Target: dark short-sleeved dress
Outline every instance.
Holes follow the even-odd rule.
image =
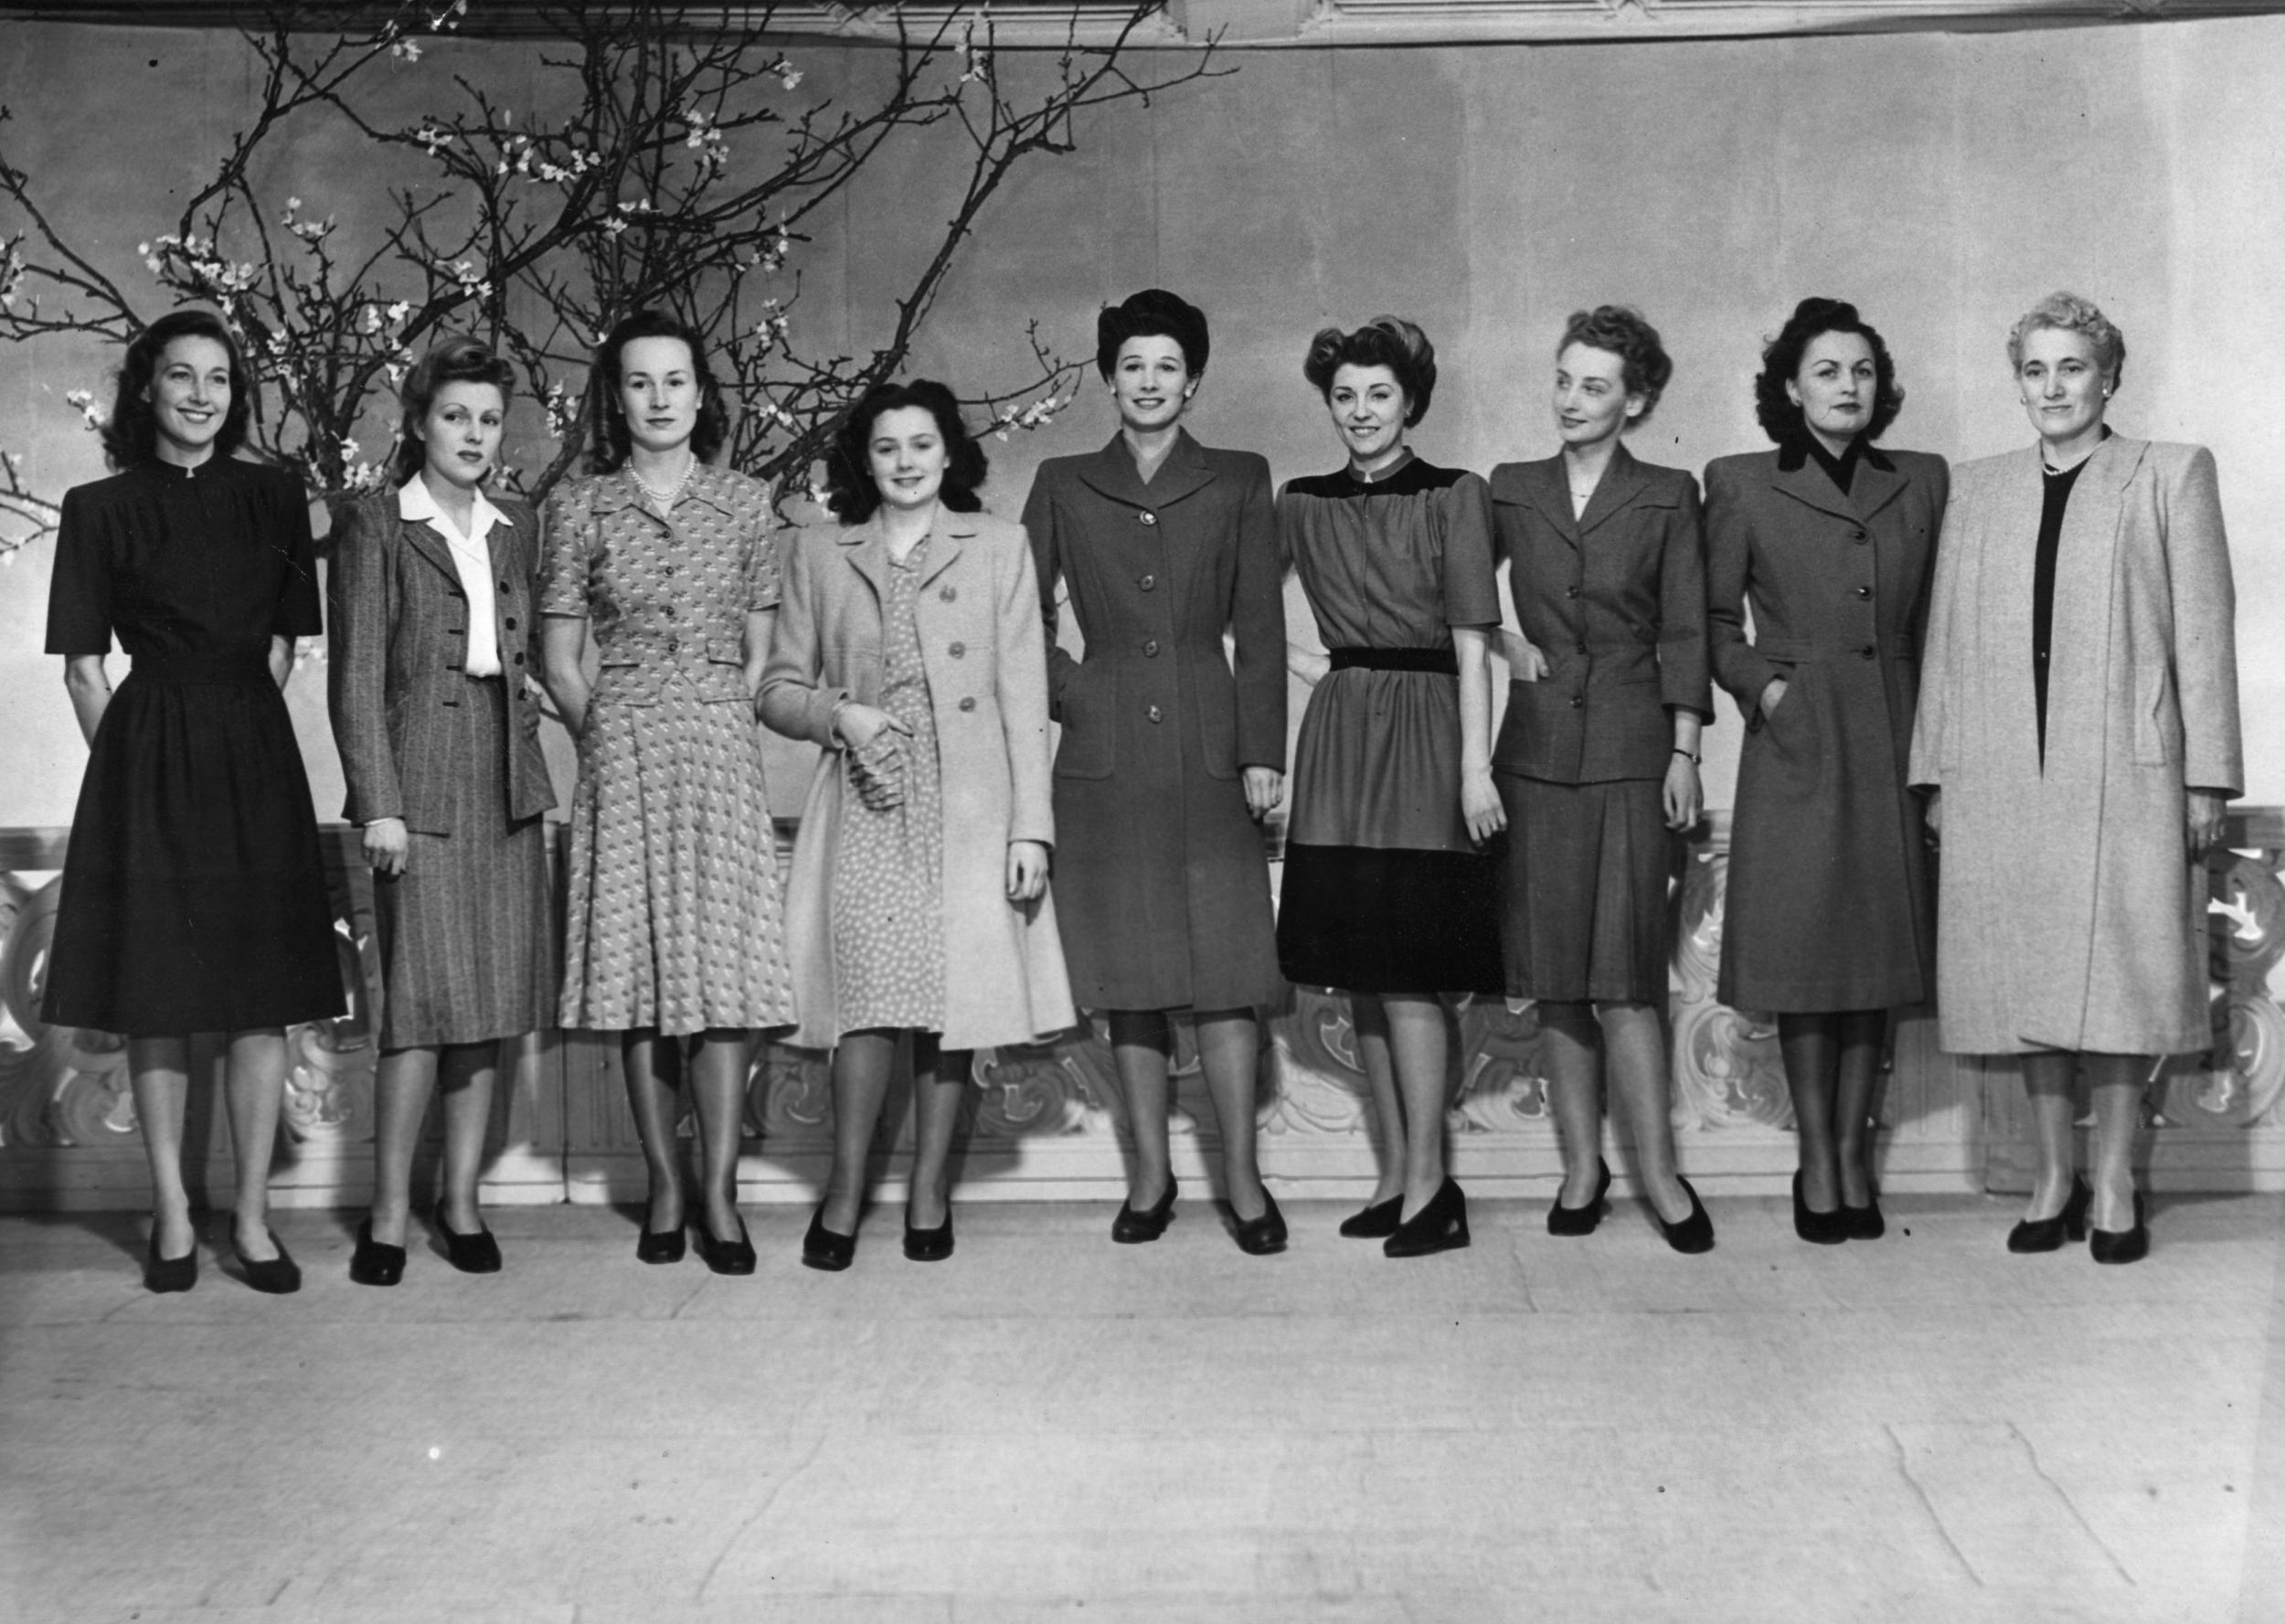
[[[743,676],[747,614],[776,607],[781,593],[766,492],[743,474],[700,466],[663,516],[627,472],[559,489],[548,504],[539,593],[542,614],[587,618],[600,655],[570,820],[561,1024],[598,1031],[655,1028],[666,1035],[792,1025],[796,1011],[760,747]]]
[[[113,694],[93,742],[72,823],[42,1010],[48,1022],[138,1036],[257,1029],[342,1015],[345,1006],[327,882],[305,770],[284,701],[267,664],[271,638],[314,636],[323,629],[305,498],[292,475],[242,461],[219,457],[191,470],[155,461],[67,494],[61,515],[48,611],[47,652],[69,657],[108,654],[114,634],[133,665]]]
[[[1277,943],[1284,973],[1295,983],[1369,993],[1502,992],[1496,861],[1471,841],[1460,803],[1460,727],[1453,627],[1487,628],[1499,622],[1490,494],[1482,477],[1414,460],[1369,485],[1345,471],[1291,482],[1278,497],[1279,545],[1301,578],[1334,667],[1312,695],[1297,742]]]

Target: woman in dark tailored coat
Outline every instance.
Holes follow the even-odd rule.
[[[539,553],[538,518],[526,504],[484,491],[498,460],[514,372],[475,339],[447,338],[411,368],[400,390],[404,418],[390,491],[364,499],[345,515],[330,574],[329,706],[348,792],[344,817],[363,826],[365,855],[373,867],[384,984],[377,1096],[373,1213],[359,1227],[349,1273],[361,1285],[395,1286],[405,1268],[410,1173],[429,1099],[441,1081],[444,1099],[444,1159],[435,1222],[452,1264],[468,1273],[499,1269],[498,1246],[477,1215],[478,1182],[502,1041],[552,1022],[558,979],[543,813],[556,802],[538,735],[539,708],[533,685],[533,586]]]
[[[1636,462],[1621,437],[1648,419],[1674,369],[1655,330],[1634,310],[1607,305],[1572,315],[1557,347],[1553,407],[1561,450],[1552,458],[1496,467],[1490,479],[1499,552],[1507,560],[1522,642],[1509,642],[1510,698],[1492,763],[1511,830],[1503,863],[1503,943],[1510,995],[1536,999],[1549,1047],[1549,1088],[1566,1161],[1566,1188],[1547,1215],[1550,1234],[1581,1236],[1595,1229],[1611,1174],[1600,1153],[1603,1065],[1630,1120],[1638,1177],[1671,1247],[1691,1254],[1711,1248],[1714,1233],[1702,1204],[1675,1170],[1664,1005],[1667,993],[1669,857],[1675,833],[1695,824],[1702,810],[1697,741],[1712,704],[1708,677],[1703,540],[1695,481],[1686,472]]]
[[[1904,399],[1882,339],[1845,302],[1804,299],[1763,354],[1756,412],[1778,451],[1717,459],[1706,470],[1709,610],[1713,673],[1748,717],[1736,797],[1717,995],[1734,1007],[1775,1014],[1799,1139],[1794,1223],[1801,1237],[1825,1245],[1882,1234],[1869,1161],[1874,1096],[1889,1007],[1923,1002],[1932,992],[1933,923],[1925,832],[1907,770],[1929,572],[1947,494],[1946,464],[1932,455],[1876,449]]]
[[[1258,1173],[1254,1129],[1259,1038],[1254,1008],[1282,997],[1265,850],[1257,823],[1281,801],[1286,721],[1283,612],[1269,465],[1258,454],[1201,447],[1179,424],[1206,366],[1209,334],[1204,313],[1172,293],[1153,288],[1100,313],[1097,366],[1117,401],[1121,430],[1100,451],[1043,463],[1025,511],[1047,619],[1051,697],[1062,730],[1055,768],[1058,904],[1075,999],[1106,1012],[1135,1149],[1134,1181],[1112,1230],[1120,1242],[1154,1240],[1171,1216],[1168,1009],[1194,1009],[1201,1063],[1220,1125],[1225,1185],[1241,1247],[1259,1254],[1283,1249],[1286,1228]],[[1055,644],[1059,579],[1085,639],[1079,659]],[[1235,642],[1235,669],[1222,644],[1226,629]]]

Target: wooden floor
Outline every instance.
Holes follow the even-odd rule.
[[[1631,1206],[1586,1240],[1549,1239],[1539,1205],[1477,1203],[1472,1250],[1403,1263],[1334,1234],[1340,1209],[1294,1205],[1289,1254],[1246,1258],[1199,1202],[1153,1247],[1112,1247],[1108,1205],[962,1206],[956,1258],[929,1268],[900,1258],[895,1208],[874,1214],[853,1271],[830,1277],[797,1266],[800,1212],[753,1213],[761,1268],[748,1280],[634,1263],[630,1216],[592,1207],[496,1211],[506,1272],[462,1278],[424,1247],[395,1291],[347,1281],[348,1223],[334,1213],[285,1213],[277,1228],[310,1273],[298,1298],[260,1298],[205,1257],[195,1293],[158,1299],[139,1289],[140,1223],[108,1215],[0,1219],[0,1619],[27,1624],[351,1621],[989,1621],[1805,1620],[1819,1624],[2267,1624],[2285,1618],[2285,1307],[2277,1264],[2285,1199],[2175,1199],[2158,1212],[2152,1258],[2126,1269],[2003,1252],[2012,1209],[1978,1199],[1897,1198],[1886,1240],[1823,1250],[1796,1242],[1780,1203],[1716,1202],[1716,1252],[1676,1258]]]

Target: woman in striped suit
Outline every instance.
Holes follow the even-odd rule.
[[[385,981],[377,1089],[376,1180],[371,1216],[360,1225],[349,1272],[363,1285],[396,1285],[405,1266],[411,1164],[430,1098],[441,1078],[445,1099],[444,1174],[434,1222],[452,1265],[469,1273],[498,1270],[500,1252],[477,1213],[477,1184],[502,1040],[537,1029],[550,1015],[557,983],[542,813],[554,803],[526,663],[539,530],[527,504],[488,499],[483,485],[496,465],[513,381],[509,366],[473,338],[441,341],[405,377],[395,492],[367,498],[350,512],[330,570],[330,708],[349,794],[344,816],[364,826],[364,852],[372,867]]]

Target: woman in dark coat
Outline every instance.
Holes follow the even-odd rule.
[[[1553,407],[1562,451],[1544,461],[1500,465],[1490,477],[1497,532],[1523,639],[1509,648],[1512,686],[1492,763],[1507,817],[1503,939],[1510,995],[1536,1000],[1549,1047],[1549,1089],[1565,1152],[1567,1182],[1546,1221],[1551,1235],[1584,1235],[1595,1229],[1611,1174],[1600,1153],[1603,1065],[1629,1118],[1641,1182],[1670,1245],[1688,1254],[1710,1249],[1714,1236],[1703,1205],[1675,1169],[1666,1030],[1670,847],[1701,815],[1698,738],[1709,713],[1703,542],[1696,484],[1689,473],[1635,462],[1621,437],[1648,419],[1673,371],[1656,331],[1634,310],[1608,305],[1573,314],[1557,346]]]
[[[154,1186],[154,1215],[143,1278],[152,1291],[186,1291],[197,1282],[196,1237],[181,1163],[191,1033],[222,1032],[228,1049],[226,1099],[238,1167],[232,1247],[254,1289],[277,1294],[298,1290],[300,1271],[266,1226],[266,1184],[288,1063],[286,1025],[341,1015],[345,1005],[328,889],[303,764],[282,695],[296,639],[322,630],[306,498],[290,474],[237,459],[250,412],[252,379],[226,326],[208,312],[182,309],[156,321],[129,344],[103,443],[116,475],[65,495],[48,610],[47,650],[66,658],[65,683],[90,750],[68,850],[42,1010],[48,1022],[122,1034]],[[114,693],[104,666],[114,633],[133,665]]]
[[[394,490],[364,500],[345,515],[330,572],[329,704],[348,793],[344,817],[363,826],[364,854],[373,868],[384,982],[376,1090],[376,1178],[371,1215],[360,1225],[349,1274],[361,1285],[395,1286],[405,1267],[411,1168],[429,1098],[441,1082],[445,1102],[442,1185],[433,1217],[451,1262],[465,1273],[496,1272],[501,1255],[477,1211],[479,1174],[502,1042],[551,1022],[558,982],[543,813],[554,801],[530,680],[538,522],[528,504],[484,491],[497,462],[513,383],[512,368],[473,338],[444,339],[406,375]]]
[[[1850,303],[1804,299],[1766,350],[1756,385],[1757,415],[1778,451],[1717,459],[1706,470],[1709,608],[1713,672],[1747,716],[1734,816],[1717,996],[1728,1005],[1775,1014],[1799,1138],[1794,1225],[1801,1238],[1827,1245],[1883,1233],[1870,1167],[1874,1100],[1889,1008],[1923,1002],[1932,992],[1933,926],[1924,825],[1907,772],[1929,575],[1948,486],[1941,458],[1875,447],[1903,403],[1886,346]]]
[[[1258,1172],[1254,1129],[1259,1035],[1254,1009],[1281,997],[1265,851],[1257,823],[1281,803],[1286,723],[1283,612],[1269,465],[1255,453],[1202,448],[1179,422],[1206,368],[1209,333],[1204,313],[1172,293],[1152,288],[1100,313],[1097,364],[1117,403],[1121,429],[1099,452],[1043,463],[1023,515],[1039,574],[1055,714],[1063,727],[1055,769],[1058,895],[1065,950],[1078,1003],[1106,1011],[1135,1150],[1134,1183],[1112,1228],[1118,1242],[1154,1240],[1171,1218],[1174,1187],[1168,1147],[1170,1009],[1194,1010],[1200,1060],[1220,1127],[1225,1187],[1241,1248],[1258,1255],[1283,1249],[1286,1227]],[[1056,646],[1057,580],[1064,581],[1085,642],[1080,659]]]

